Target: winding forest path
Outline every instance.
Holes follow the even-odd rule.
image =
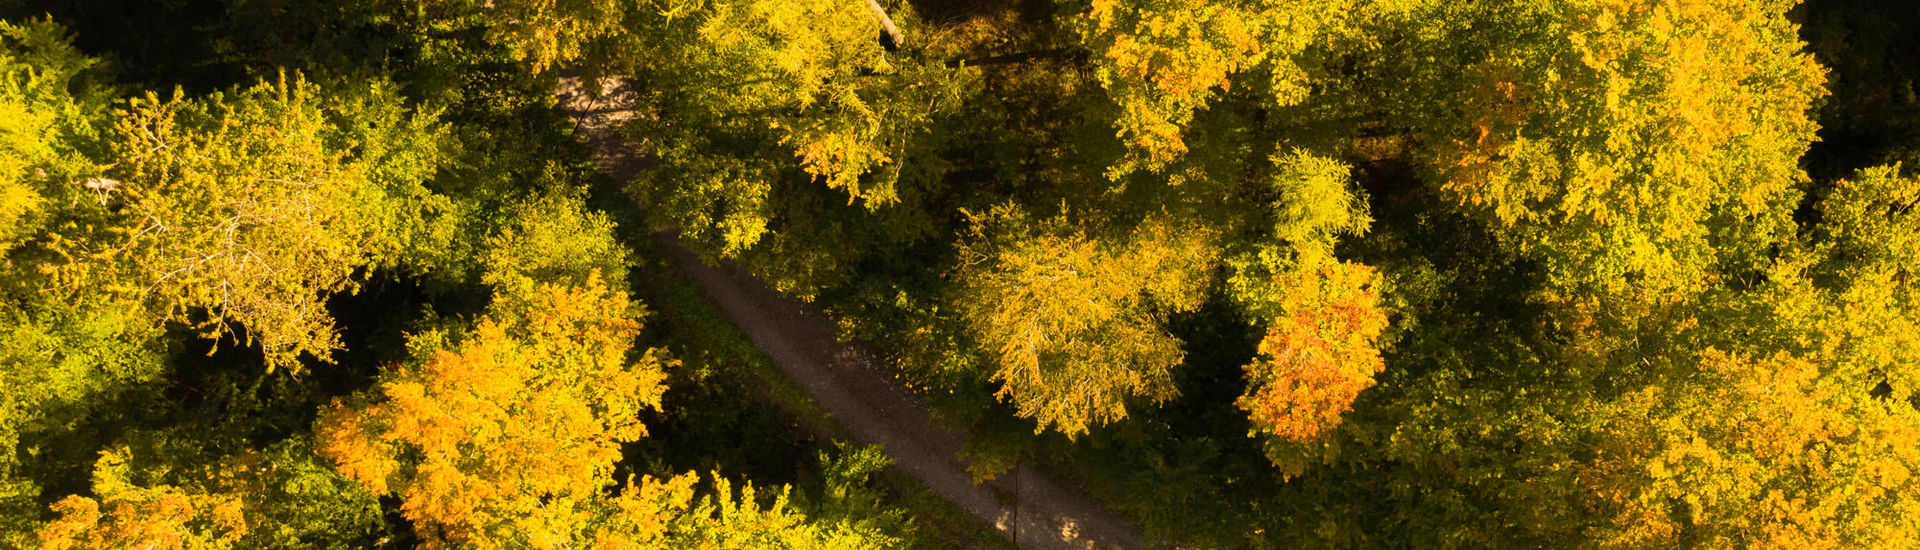
[[[1134,549],[1147,547],[1124,521],[1081,495],[1071,493],[1023,464],[983,485],[974,485],[959,455],[964,439],[937,424],[919,400],[883,373],[874,355],[858,344],[838,341],[833,322],[811,305],[783,296],[731,263],[709,265],[681,246],[670,232],[655,234],[677,264],[769,360],[860,443],[880,445],[898,468],[936,495],[990,525],[1022,549]],[[569,77],[556,92],[561,107],[580,128],[580,135],[603,170],[620,182],[629,179],[645,162],[616,131],[618,123],[633,116],[629,102],[616,88],[597,100],[584,93],[578,81]]]

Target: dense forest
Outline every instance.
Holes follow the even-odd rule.
[[[1123,517],[1149,546],[1189,548],[1399,547],[1920,548],[1920,281],[1920,2],[1875,0],[0,0],[0,548],[1010,548],[1017,545],[904,476],[887,449],[840,433],[670,258],[678,246],[821,310],[841,339],[870,348],[887,376],[966,442],[959,456],[978,483],[1029,465]],[[575,87],[614,106],[630,168],[605,171],[555,92]]]

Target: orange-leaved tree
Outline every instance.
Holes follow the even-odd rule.
[[[1272,158],[1276,168],[1268,184],[1275,196],[1264,232],[1269,236],[1227,261],[1234,270],[1228,280],[1229,293],[1255,321],[1267,327],[1254,362],[1245,366],[1249,387],[1236,404],[1249,413],[1254,432],[1269,435],[1268,456],[1296,474],[1300,467],[1282,449],[1285,444],[1319,442],[1337,425],[1361,392],[1374,385],[1376,376],[1385,366],[1380,354],[1380,339],[1388,324],[1385,308],[1380,302],[1381,277],[1368,265],[1339,260],[1333,249],[1340,238],[1365,234],[1372,220],[1364,196],[1353,182],[1346,164],[1298,149]]]
[[[1262,358],[1246,368],[1250,379],[1248,392],[1236,403],[1249,413],[1256,430],[1294,441],[1314,440],[1336,425],[1360,392],[1374,385],[1374,376],[1385,367],[1376,345],[1388,321],[1378,302],[1376,276],[1371,268],[1360,264],[1338,263],[1312,271],[1284,275],[1279,285],[1287,290],[1278,305],[1286,314],[1271,321],[1258,349]]]
[[[40,534],[42,550],[118,549],[201,550],[232,548],[247,531],[239,496],[230,494],[192,494],[174,487],[130,487],[98,499],[71,495],[53,505],[61,517],[45,526]]]
[[[621,292],[608,289],[596,274],[580,287],[525,281],[503,291],[490,311],[470,333],[453,343],[437,333],[422,336],[416,345],[428,351],[413,364],[401,366],[384,376],[378,392],[333,402],[319,420],[319,450],[344,473],[378,493],[399,495],[403,512],[432,542],[490,548],[527,544],[551,548],[581,537],[619,459],[620,444],[646,435],[636,414],[660,403],[667,360],[655,349],[631,358],[628,348],[640,328],[635,305]]]

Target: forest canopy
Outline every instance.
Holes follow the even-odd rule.
[[[1909,548],[1920,546],[1920,292],[1909,272],[1920,260],[1920,7],[1892,0],[995,0],[771,0],[635,2],[608,0],[0,0],[0,432],[0,546],[28,548],[810,548],[995,547],[1007,541],[971,539],[888,464],[887,449],[846,445],[833,430],[800,430],[789,387],[667,259],[678,246],[808,303],[967,445],[960,457],[979,483],[1026,463],[1077,486],[1159,544],[1209,548],[1404,546]],[[576,87],[608,106],[631,166],[597,165],[587,129],[555,97]]]

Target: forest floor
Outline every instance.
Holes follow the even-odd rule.
[[[811,305],[782,295],[729,262],[710,265],[677,243],[671,231],[655,234],[674,261],[773,364],[859,443],[879,445],[898,469],[934,494],[990,526],[1022,549],[1132,549],[1148,547],[1125,521],[1086,497],[1069,491],[1022,463],[982,485],[975,485],[960,455],[964,438],[936,423],[921,400],[892,379],[876,356],[857,342],[840,342],[833,321]],[[578,127],[581,138],[603,170],[619,182],[625,182],[646,164],[643,154],[616,131],[619,123],[634,116],[630,101],[615,84],[597,99],[586,93],[578,79],[566,78],[556,93],[560,106]]]

